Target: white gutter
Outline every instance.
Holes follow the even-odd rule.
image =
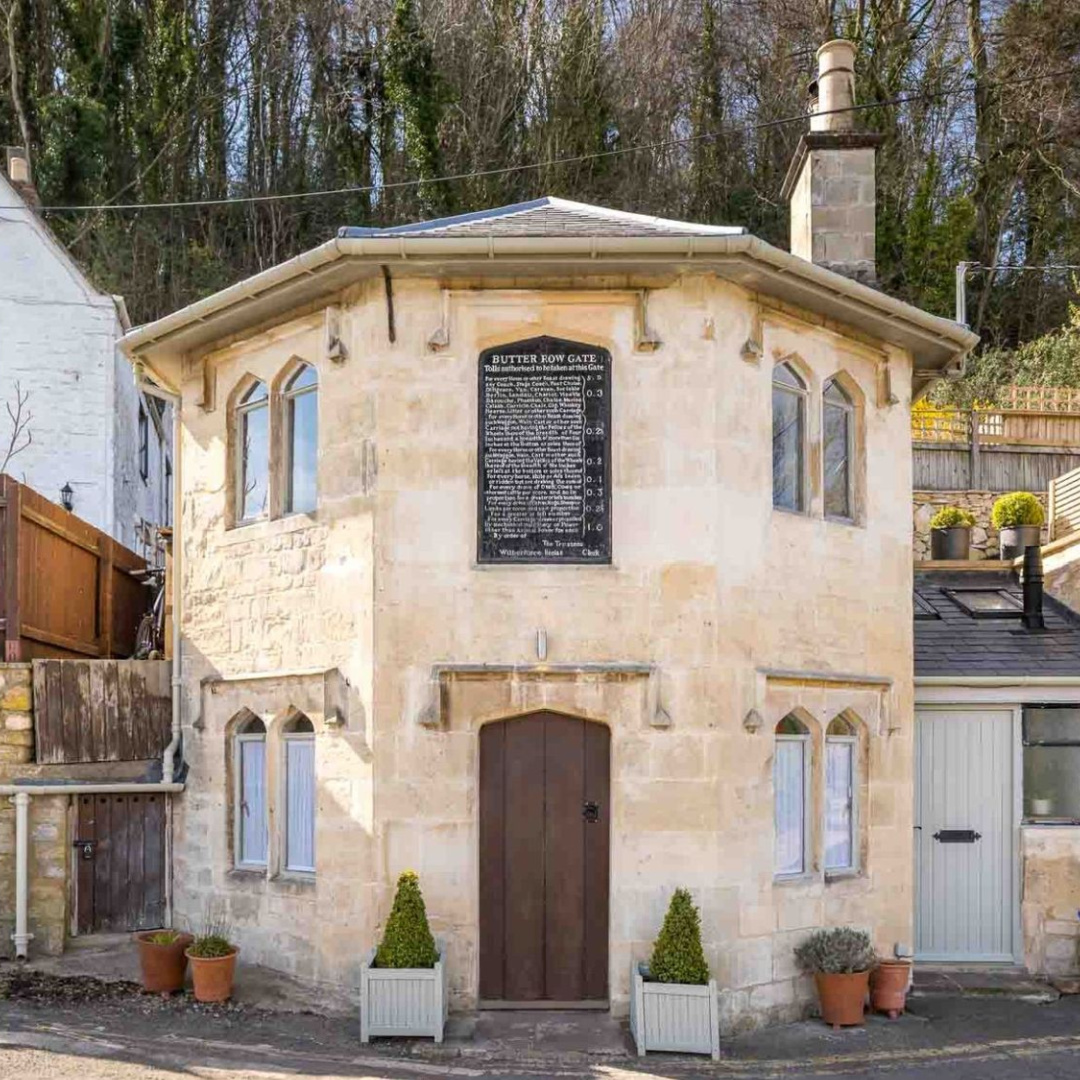
[[[914,678],[914,686],[971,687],[1080,687],[1080,676],[923,676]]]
[[[179,394],[146,380],[141,365],[135,363],[136,382],[143,393],[170,402],[173,408],[173,484],[172,607],[171,720],[171,739],[164,751],[162,762],[162,783],[169,784],[173,781],[175,757],[180,744],[182,727],[181,594],[182,547],[178,525],[182,508],[181,487],[182,457],[180,450],[181,426],[181,398]]]
[[[194,323],[203,322],[226,309],[257,299],[295,280],[316,275],[330,264],[349,258],[370,263],[405,262],[423,265],[470,257],[487,262],[544,257],[599,262],[613,258],[687,259],[707,266],[710,261],[747,258],[777,274],[788,275],[827,298],[871,311],[963,356],[974,346],[979,337],[961,326],[777,248],[751,235],[716,236],[710,235],[624,237],[602,236],[566,237],[519,237],[501,236],[437,237],[401,234],[381,237],[341,236],[129,333],[121,342],[128,356],[158,343]]]
[[[0,784],[0,797],[9,796],[15,808],[15,927],[11,936],[17,959],[27,959],[29,942],[34,938],[28,929],[29,856],[29,809],[31,796],[99,794],[121,794],[150,792],[175,793],[183,790],[183,785],[174,783],[58,783]]]

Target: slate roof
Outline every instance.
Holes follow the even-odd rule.
[[[1016,575],[1008,571],[915,571],[915,676],[1080,676],[1080,615],[1046,594],[1044,601],[1045,632],[1025,630],[1018,613],[1022,608],[1022,591]],[[999,588],[1019,601],[1017,618],[977,618],[967,613],[946,594],[945,589]]]
[[[626,237],[708,235],[743,235],[746,230],[740,227],[710,225],[679,221],[625,212],[546,196],[535,200],[477,212],[384,228],[344,227],[337,234],[343,238],[385,237],[400,235],[420,235],[432,237],[496,236],[543,237],[564,236],[568,237],[621,236]]]

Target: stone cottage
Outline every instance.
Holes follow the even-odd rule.
[[[631,959],[646,957],[675,886],[694,891],[727,1029],[796,1016],[806,1005],[792,950],[809,928],[848,922],[869,928],[883,952],[909,948],[913,931],[912,788],[913,689],[910,400],[931,380],[960,365],[974,336],[873,289],[874,140],[850,128],[852,47],[841,41],[822,49],[821,104],[789,175],[794,252],[783,252],[738,229],[665,220],[551,198],[392,229],[346,228],[326,244],[127,335],[123,346],[145,376],[178,394],[181,409],[179,546],[185,793],[174,798],[174,912],[196,927],[211,909],[227,919],[246,959],[274,966],[353,1000],[361,961],[378,936],[400,870],[418,870],[436,935],[444,939],[455,1005],[580,1002],[625,1012]]]
[[[142,394],[116,342],[130,326],[122,299],[100,292],[79,269],[37,214],[38,199],[24,152],[9,148],[6,155],[7,172],[0,168],[0,463],[13,437],[13,421],[6,408],[21,418],[15,444],[19,449],[6,466],[11,475],[140,554],[151,554],[153,528],[172,521],[171,408]]]

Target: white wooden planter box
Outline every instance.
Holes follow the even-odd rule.
[[[432,1037],[436,1043],[442,1043],[447,1011],[446,971],[441,943],[439,947],[439,961],[431,969],[397,969],[372,967],[376,951],[372,949],[361,970],[361,1001],[360,1008],[361,1042],[367,1044],[372,1036]]]
[[[631,1003],[630,1024],[639,1057],[650,1051],[664,1051],[688,1053],[710,1054],[714,1060],[719,1058],[719,1027],[717,986],[714,978],[706,985],[669,984],[644,981],[641,963],[634,962],[631,972]]]

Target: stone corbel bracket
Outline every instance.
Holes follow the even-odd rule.
[[[796,709],[802,709],[816,718],[823,728],[837,715],[850,710],[862,720],[868,730],[881,735],[891,734],[899,729],[899,724],[894,722],[891,706],[893,680],[887,676],[867,675],[825,671],[758,668],[755,673],[752,690],[745,714],[741,719],[745,730],[752,734],[762,730],[769,733],[783,717]]]
[[[494,664],[446,663],[433,665],[414,713],[416,723],[429,729],[448,730],[453,727],[454,700],[468,683],[485,683],[477,695],[490,715],[481,716],[480,720],[547,709],[575,714],[590,713],[598,715],[624,710],[604,701],[606,692],[613,689],[632,689],[634,684],[643,684],[644,703],[639,697],[633,711],[640,715],[642,707],[649,727],[661,728],[671,727],[672,719],[662,702],[660,666],[655,664],[628,662],[588,662],[579,664]]]
[[[883,408],[899,404],[899,398],[892,389],[892,376],[889,358],[885,357],[877,362],[878,394],[878,406]]]
[[[324,346],[327,359],[336,364],[343,364],[348,357],[348,350],[341,335],[341,309],[335,305],[331,305],[325,310],[324,341]]]
[[[431,334],[427,340],[428,349],[433,352],[440,351],[449,347],[450,341],[450,290],[444,287],[441,291],[441,323]]]
[[[660,348],[662,342],[658,335],[651,329],[648,323],[648,289],[640,289],[637,295],[636,314],[636,347],[637,351],[653,352]]]

